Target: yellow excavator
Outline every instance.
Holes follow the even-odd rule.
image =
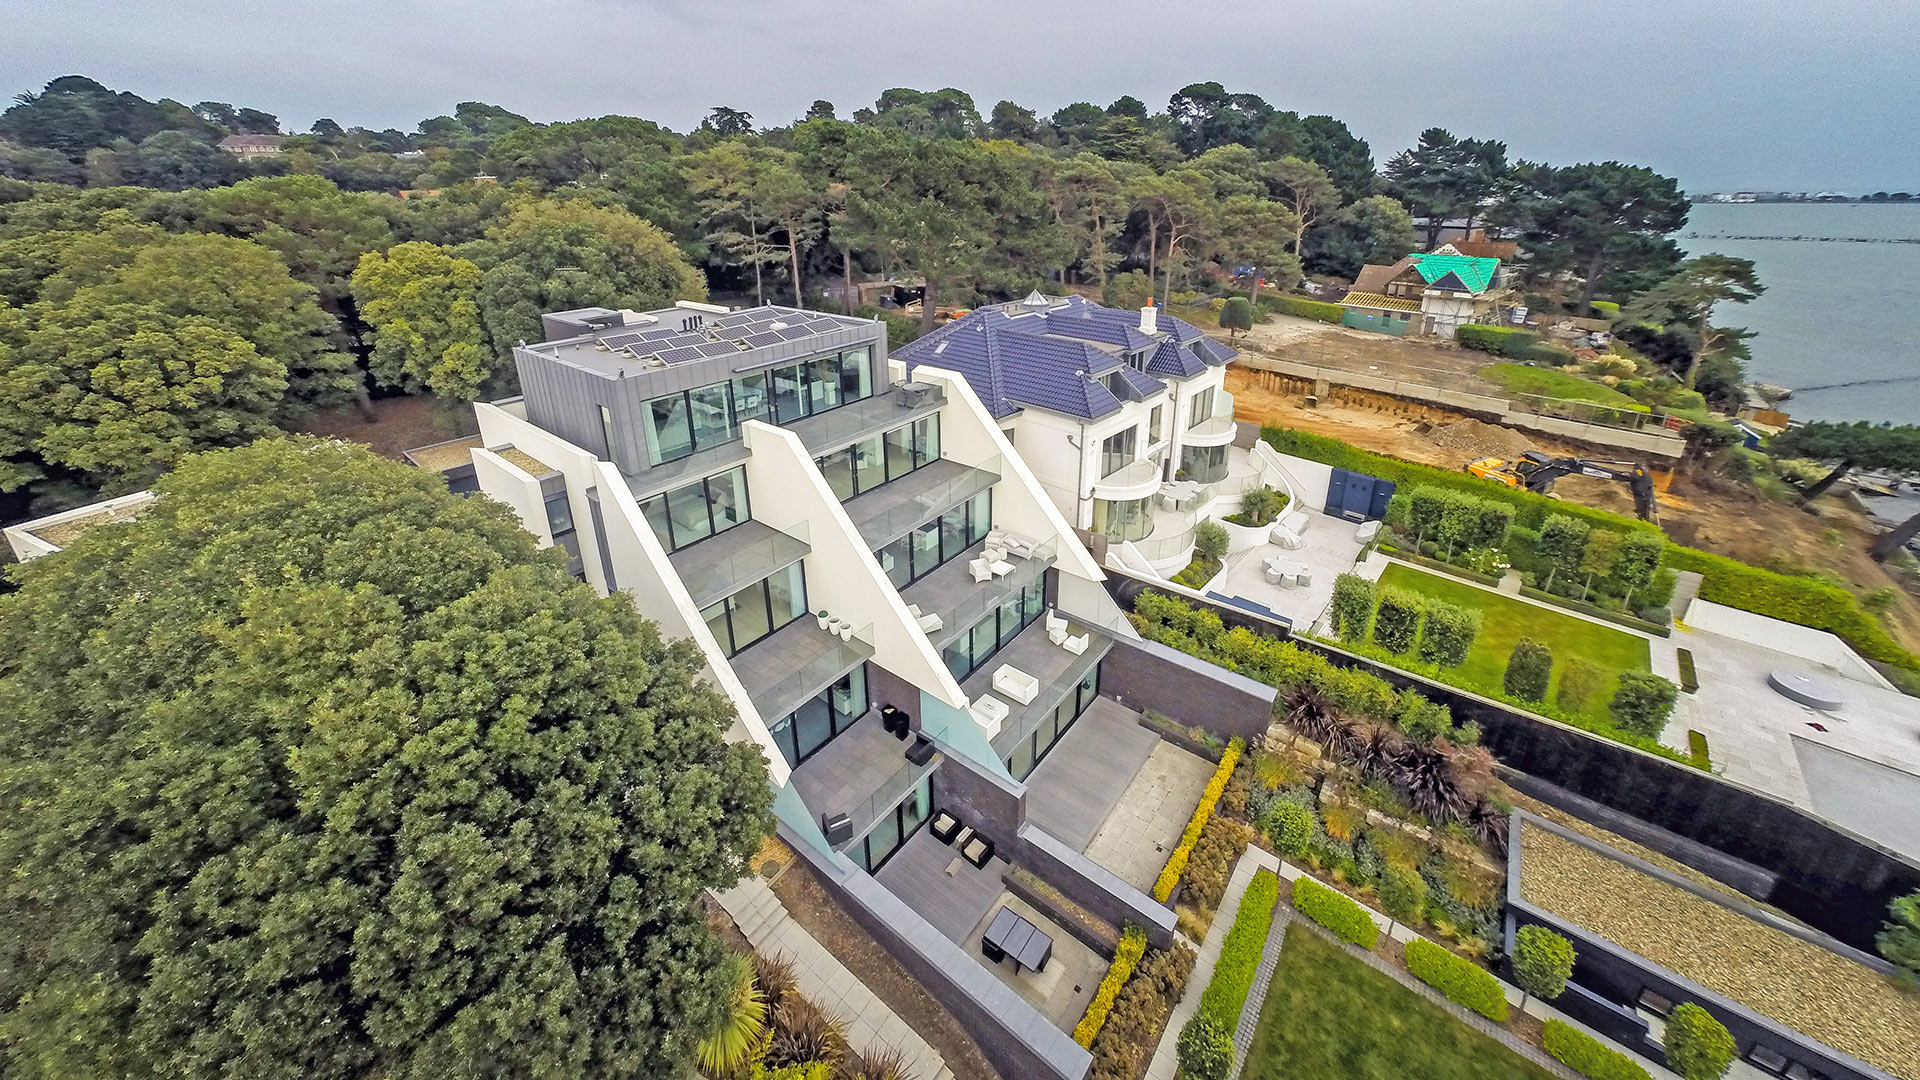
[[[1576,474],[1624,482],[1630,486],[1638,516],[1645,521],[1657,521],[1657,506],[1652,475],[1644,465],[1635,462],[1552,456],[1529,449],[1517,460],[1488,457],[1468,463],[1464,470],[1472,475],[1538,494],[1549,494],[1556,480],[1561,476]]]

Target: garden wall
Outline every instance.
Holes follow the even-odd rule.
[[[1153,641],[1117,641],[1102,670],[1101,692],[1136,712],[1152,709],[1185,726],[1200,726],[1229,737],[1251,738],[1265,734],[1272,722],[1277,688],[1237,674]]]
[[[1850,678],[1891,691],[1898,689],[1835,635],[1830,632],[1787,622],[1696,598],[1687,611],[1686,622],[1692,628],[1749,643],[1834,668]]]
[[[1778,875],[1772,890],[1760,898],[1849,945],[1870,951],[1890,900],[1920,888],[1920,865],[1779,800],[1728,782],[1713,775],[1309,639],[1294,638],[1295,643],[1342,667],[1360,667],[1399,687],[1411,687],[1450,709],[1456,722],[1480,724],[1483,742],[1502,764],[1621,813]],[[1222,694],[1223,682],[1193,682],[1180,697],[1179,718],[1239,716],[1245,706]],[[1184,602],[1205,604],[1229,626],[1244,625],[1271,635],[1270,625],[1232,606],[1181,595]],[[1112,572],[1106,584],[1125,610],[1148,585]],[[1225,719],[1196,721],[1229,735],[1246,729],[1225,726]],[[1115,671],[1124,679],[1127,664],[1111,664],[1102,675],[1110,688]],[[1133,707],[1164,708],[1128,699]],[[1712,875],[1713,864],[1696,867]],[[1191,663],[1215,667],[1179,654]]]

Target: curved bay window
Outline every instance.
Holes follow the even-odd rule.
[[[1132,500],[1093,500],[1093,530],[1116,542],[1144,539],[1152,531],[1153,521],[1151,507],[1153,496]]]
[[[1226,477],[1228,468],[1228,444],[1215,446],[1188,446],[1183,448],[1181,458],[1181,468],[1187,480],[1203,483],[1212,483]]]

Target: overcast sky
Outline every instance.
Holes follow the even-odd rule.
[[[1620,158],[1678,176],[1689,189],[1920,189],[1920,0],[1609,0],[1373,0],[1365,3],[1184,0],[921,0],[499,0],[492,2],[341,0],[318,4],[169,0],[0,0],[0,87],[8,96],[73,72],[155,99],[216,100],[273,111],[293,131],[319,118],[405,130],[465,99],[497,103],[541,122],[615,113],[644,116],[684,132],[717,103],[747,110],[762,124],[784,124],[824,97],[845,116],[891,86],[963,88],[986,113],[1004,97],[1045,113],[1077,100],[1103,104],[1130,92],[1158,111],[1176,88],[1213,79],[1288,109],[1343,118],[1383,161],[1429,125],[1506,141],[1513,156],[1559,163]]]

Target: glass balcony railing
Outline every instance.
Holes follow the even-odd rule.
[[[836,846],[836,850],[845,851],[860,842],[882,815],[890,813],[942,760],[942,755],[936,753],[925,765],[916,765],[903,759],[900,766],[879,783],[868,797],[851,806],[830,806],[823,808],[826,813],[847,813],[852,829],[852,836],[848,841]]]
[[[739,590],[746,584],[761,580],[803,558],[810,550],[808,522],[802,520],[787,530],[774,529],[752,520],[732,530],[674,553],[669,559],[689,593],[696,608],[703,608]]]
[[[1057,559],[1059,539],[1055,538],[1036,547],[1031,557],[1009,556],[1006,561],[1015,568],[1011,572],[975,586],[960,602],[938,611],[943,624],[941,629],[928,635],[936,649],[945,646],[993,611],[1021,593],[1027,586],[1040,577]]]
[[[950,459],[932,462],[910,474],[845,503],[848,514],[870,549],[878,548],[996,484],[1003,474],[1003,461],[998,456],[972,467]]]

